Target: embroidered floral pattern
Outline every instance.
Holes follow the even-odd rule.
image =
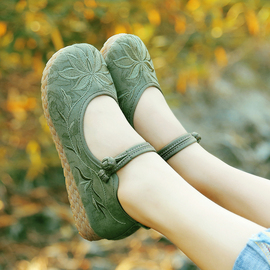
[[[108,77],[109,73],[104,62],[100,61],[97,56],[94,56],[91,50],[84,51],[78,47],[81,52],[76,51],[76,54],[72,54],[68,53],[66,55],[70,64],[70,66],[59,72],[60,76],[66,79],[75,81],[75,83],[71,90],[76,91],[86,89],[90,89],[93,82],[98,84],[103,87],[109,87],[114,83]]]
[[[51,113],[51,117],[54,121],[58,121],[60,120],[66,122],[66,119],[63,113],[63,112],[65,109],[65,107],[63,103],[60,103],[58,102],[59,98],[62,98],[61,95],[57,95],[59,94],[52,92],[49,98],[50,107],[50,111],[54,113]]]
[[[136,88],[141,82],[143,76],[149,76],[151,81],[154,81],[158,86],[158,83],[152,61],[148,51],[143,43],[139,38],[130,35],[130,43],[125,42],[121,42],[120,45],[125,52],[125,56],[119,58],[113,61],[115,65],[119,68],[128,70],[129,74],[126,76],[126,80],[130,81],[134,81],[136,82],[135,86],[131,89],[127,90],[119,96],[119,99],[123,98],[132,99]]]
[[[143,91],[148,87],[152,86],[160,89],[160,87],[156,75],[153,64],[148,51],[146,47],[139,37],[130,34],[126,34],[119,37],[110,45],[105,58],[108,68],[113,78],[117,91],[119,104],[125,116],[131,125],[133,126],[133,118],[136,107]]]
[[[116,60],[114,60],[115,65],[121,68],[128,69],[130,69],[130,73],[127,78],[128,80],[132,80],[138,78],[141,74],[141,72],[145,71],[146,73],[150,72],[151,73],[149,74],[154,73],[154,68],[149,54],[147,50],[143,49],[143,45],[141,41],[135,38],[133,38],[134,44],[130,45],[126,43],[121,43],[121,45],[124,50],[126,54],[126,56],[124,56]],[[153,77],[156,79],[154,75]]]
[[[92,183],[92,179],[91,170],[89,170],[90,174],[89,176],[84,175],[84,174],[78,166],[75,166],[75,167],[79,173],[79,174],[81,178],[82,179],[84,179],[79,183],[84,186],[84,191],[86,192],[89,187],[91,187]]]

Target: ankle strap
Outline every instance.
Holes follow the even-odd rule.
[[[138,156],[144,153],[149,152],[156,152],[156,151],[153,146],[146,142],[145,142],[130,148],[124,152],[115,157],[116,158],[110,157],[105,157],[102,161],[101,169],[98,173],[98,175],[103,182],[108,182],[112,174],[116,173],[117,171],[123,167],[133,159]]]
[[[172,157],[174,155],[183,149],[192,144],[196,142],[200,143],[201,137],[198,133],[194,132],[193,132],[181,136],[174,140],[166,146],[157,152],[162,158],[166,161]]]

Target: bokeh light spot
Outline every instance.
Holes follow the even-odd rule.
[[[220,38],[222,36],[223,32],[223,30],[219,27],[214,27],[211,31],[211,33],[212,37],[216,38]]]
[[[31,49],[32,49],[36,48],[37,44],[36,40],[35,40],[32,38],[30,38],[27,42],[27,47]]]
[[[41,26],[40,27],[40,23],[38,21],[35,21],[31,22],[31,23],[30,27],[33,32],[38,32],[39,31]]]
[[[189,0],[186,6],[188,10],[193,11],[199,8],[200,6],[200,2],[197,0]]]
[[[2,36],[6,33],[7,27],[7,26],[5,22],[0,22],[0,38]]]

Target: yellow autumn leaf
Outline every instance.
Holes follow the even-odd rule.
[[[265,21],[264,22],[268,20],[270,16],[270,12],[269,8],[264,7],[259,11],[258,16],[258,17],[261,21]]]
[[[148,16],[149,22],[153,25],[157,26],[160,25],[161,21],[161,18],[159,12],[155,9],[153,9],[148,12]]]
[[[177,91],[181,93],[185,93],[186,92],[187,84],[187,78],[186,74],[182,73],[179,73],[177,81]]]
[[[247,24],[249,32],[252,35],[257,35],[259,33],[260,29],[259,23],[255,12],[253,11],[255,10],[248,10],[245,14]]]
[[[1,199],[0,201],[0,211],[4,209],[5,206],[3,201]]]
[[[0,148],[0,161],[3,161],[4,160],[7,153],[7,148],[3,146],[1,147]],[[0,199],[0,204],[1,205],[1,200]],[[2,206],[0,206],[0,211],[1,209],[1,207]]]
[[[180,34],[184,34],[186,30],[186,20],[185,16],[180,16],[176,18],[175,21],[175,31]]]
[[[84,0],[84,3],[86,7],[90,7],[93,8],[97,7],[97,4],[95,0]]]
[[[31,162],[27,172],[26,178],[30,180],[32,180],[41,173],[42,173],[45,166],[46,165],[42,162],[41,155],[41,150],[39,145],[36,141],[32,140],[27,144],[26,151],[27,153]]]
[[[35,109],[37,104],[36,98],[32,97],[27,97],[26,95],[22,95],[15,89],[11,88],[8,93],[8,97],[6,103],[6,110],[11,113],[13,114],[14,118],[15,118],[20,121],[24,121],[26,119],[27,115],[27,111],[30,111]]]
[[[0,215],[0,228],[6,227],[12,225],[14,222],[15,224],[16,219],[13,216],[9,215]]]
[[[43,60],[42,62],[42,57],[41,53],[36,53],[33,58],[32,61],[33,59],[33,68],[36,74],[38,75],[42,75],[42,73],[44,69],[45,66]]]
[[[29,141],[26,148],[26,152],[30,155],[37,154],[35,153],[40,153],[40,147],[38,143],[36,141],[32,140],[30,141]]]
[[[13,215],[17,218],[19,219],[20,218],[33,215],[41,211],[43,207],[40,204],[36,203],[29,203],[21,205],[20,205],[14,208]]]
[[[24,65],[24,67],[28,68],[32,68],[32,55],[30,51],[28,50],[24,50],[24,54],[22,56],[22,65]]]
[[[265,31],[268,35],[270,32],[270,19],[265,25]]]
[[[198,85],[198,72],[196,68],[196,67],[192,69],[191,69],[188,74],[188,78],[189,84],[190,86],[197,87]]]
[[[218,65],[221,67],[227,66],[228,62],[227,55],[225,49],[222,47],[217,47],[215,50],[215,57]]]
[[[41,115],[39,118],[39,122],[43,130],[47,133],[51,132],[50,131],[49,127],[45,118],[44,115]]]
[[[121,25],[117,25],[115,28],[114,32],[116,33],[114,34],[127,33],[127,31],[125,27],[126,26]]]
[[[14,44],[14,48],[19,51],[21,51],[25,48],[26,42],[24,38],[17,38]]]
[[[154,26],[150,24],[146,25],[143,25],[139,23],[136,23],[132,25],[133,31],[135,35],[139,36],[142,40],[143,42],[147,43],[150,38],[152,37],[155,30]]]
[[[37,47],[37,43],[35,39],[31,38],[29,38],[26,44],[29,49],[33,49]]]
[[[28,0],[28,6],[30,11],[33,12],[33,13],[38,11],[46,7],[47,5],[47,0]]]
[[[1,21],[0,22],[0,37],[4,36],[6,32],[7,28],[7,24],[5,22]]]
[[[13,33],[9,31],[7,31],[7,33],[3,36],[4,37],[0,39],[0,44],[4,47],[8,46],[12,41],[13,41],[14,37]]]
[[[188,10],[193,11],[199,8],[200,6],[200,1],[198,0],[189,0],[186,6]]]
[[[236,20],[240,13],[242,13],[244,9],[243,3],[237,3],[233,5],[229,10],[226,17],[227,20]]]
[[[9,100],[8,100],[6,105],[7,111],[14,113],[25,111],[24,107],[24,103],[26,102],[22,101],[18,100],[19,101]]]
[[[95,16],[95,14],[93,10],[91,9],[85,9],[84,12],[84,17],[88,20],[90,20],[94,18]]]
[[[54,28],[51,33],[51,38],[54,46],[56,50],[58,50],[64,47],[64,45],[60,31],[56,28]]]
[[[27,5],[27,1],[25,0],[20,0],[17,4],[16,3],[15,10],[20,13],[25,9]]]

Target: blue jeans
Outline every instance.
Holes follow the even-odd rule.
[[[270,270],[270,229],[267,230],[258,234],[249,239],[248,243],[247,244],[238,257],[235,263],[233,270]]]

